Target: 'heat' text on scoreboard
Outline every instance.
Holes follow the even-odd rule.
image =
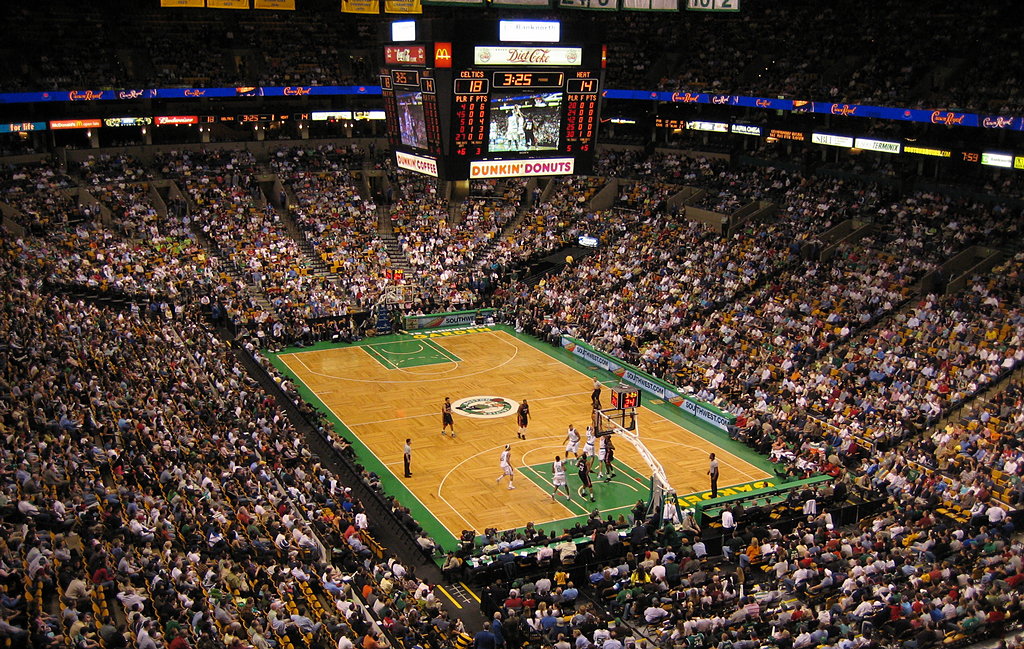
[[[575,73],[573,78],[568,79],[566,86],[567,93],[566,98],[565,151],[569,153],[578,150],[590,152],[595,135],[598,115],[599,85],[596,73],[589,71],[580,71]]]

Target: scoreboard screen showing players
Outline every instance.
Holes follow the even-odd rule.
[[[593,165],[603,82],[604,48],[598,44],[588,44],[586,33],[575,39],[563,29],[561,43],[521,43],[499,40],[497,25],[427,23],[416,32],[434,41],[401,46],[385,45],[385,66],[381,78],[389,142],[394,149],[407,155],[395,157],[401,167],[452,179],[589,173]],[[478,35],[479,40],[458,40],[464,34]]]
[[[400,140],[404,145],[421,149],[427,149],[427,143],[426,124],[423,106],[423,94],[419,91],[411,92],[396,92],[396,103],[398,110],[398,117],[400,133]]]
[[[548,92],[540,94],[524,94],[521,90],[511,93],[492,93],[489,104],[490,111],[488,151],[492,153],[552,150],[557,151],[559,147],[562,119],[562,92]]]

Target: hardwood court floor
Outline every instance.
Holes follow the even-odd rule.
[[[626,513],[635,500],[647,497],[648,467],[626,440],[616,439],[616,458],[626,465],[612,483],[596,482],[597,505],[574,495],[573,502],[549,500],[550,488],[545,478],[555,455],[563,455],[567,425],[573,423],[582,435],[591,417],[592,375],[613,384],[614,376],[598,370],[586,375],[505,331],[493,330],[421,340],[407,336],[398,341],[345,346],[280,354],[279,360],[336,416],[395,478],[385,480],[385,487],[400,482],[445,529],[421,523],[445,546],[464,529],[521,527],[531,520],[539,526],[576,517],[596,507],[607,513]],[[674,489],[681,495],[708,489],[708,454],[715,451],[721,463],[720,487],[768,478],[767,472],[645,407],[639,414],[640,437],[662,464]],[[475,397],[504,397],[516,403],[528,398],[532,414],[527,440],[517,440],[515,407],[487,401],[471,402],[454,412],[456,438],[441,435],[441,405],[446,395],[454,401]],[[516,490],[497,484],[499,455],[505,444],[511,444]],[[402,453],[405,438],[412,439],[412,478],[403,478]],[[568,467],[571,488],[579,484],[574,467]],[[416,510],[399,488],[395,496]]]

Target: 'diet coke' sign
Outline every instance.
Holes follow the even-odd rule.
[[[530,47],[476,46],[474,50],[474,65],[500,66],[581,66],[582,49],[577,47]]]

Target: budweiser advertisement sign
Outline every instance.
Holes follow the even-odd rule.
[[[396,150],[396,163],[398,167],[419,173],[434,177],[438,177],[438,169],[436,160],[432,158],[414,155]]]
[[[387,64],[402,64],[425,65],[426,61],[426,50],[425,46],[408,45],[390,45],[385,47],[385,60]]]
[[[476,46],[474,50],[474,64],[479,65],[512,66],[581,66],[582,49],[577,47],[506,47]]]
[[[198,116],[192,115],[181,115],[177,116],[158,116],[154,119],[157,126],[170,125],[189,125],[198,123]]]

